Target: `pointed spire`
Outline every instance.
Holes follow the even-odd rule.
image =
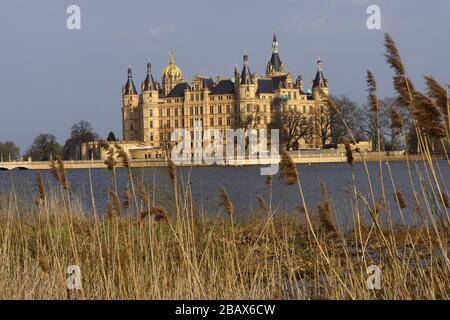
[[[270,59],[267,65],[266,72],[268,76],[272,75],[276,75],[281,73],[284,72],[284,66],[282,62],[278,53],[279,51],[278,42],[275,34],[274,32],[272,43],[272,54]]]
[[[274,33],[272,44],[272,53],[278,53],[278,42],[275,34]]]
[[[143,91],[148,91],[157,90],[156,84],[152,75],[151,68],[151,64],[149,61],[147,64],[147,75],[145,81],[144,79]]]
[[[132,79],[132,70],[131,63],[128,67],[128,79]]]
[[[248,57],[247,50],[245,50],[243,58],[244,64],[243,69],[241,75],[241,84],[253,84],[253,80],[252,77],[248,64]]]
[[[321,56],[318,56],[317,61],[317,69],[318,71],[322,71],[322,61],[320,57]]]
[[[127,73],[128,73],[128,79],[126,84],[124,88],[124,94],[127,95],[136,95],[138,94],[133,81],[132,76],[132,69],[131,65],[129,65]]]
[[[317,72],[314,80],[313,81],[313,88],[319,87],[320,88],[326,88],[328,85],[327,80],[324,76],[322,70],[322,61],[320,57],[318,57],[317,60]]]

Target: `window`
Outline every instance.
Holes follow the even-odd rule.
[[[214,106],[210,106],[210,114],[214,114]]]
[[[151,108],[149,111],[149,116],[152,117],[153,117],[153,111]]]
[[[149,127],[152,128],[153,128],[153,121],[150,121],[150,123]]]
[[[218,107],[218,114],[221,114],[222,112],[222,107],[220,104]]]
[[[175,108],[174,111],[175,116],[178,116],[178,108]]]
[[[190,126],[193,127],[194,125],[194,120],[192,119],[190,119]]]
[[[198,101],[199,101],[199,94],[196,94],[195,96],[195,100]]]
[[[163,113],[162,114],[162,109],[159,109],[159,116],[162,117]]]
[[[190,115],[193,115],[193,107],[190,107]]]
[[[226,112],[229,113],[230,113],[230,105],[226,105]]]
[[[210,126],[214,126],[214,118],[210,118]]]
[[[222,126],[222,117],[219,117],[218,120],[218,126]]]
[[[171,125],[170,120],[169,118],[166,123],[167,123],[167,128],[170,128]]]
[[[247,104],[246,108],[247,112],[250,112],[251,108],[249,104]]]
[[[238,113],[238,105],[235,105],[234,108],[234,112],[237,113]]]
[[[159,120],[159,127],[162,128],[163,127],[163,123],[162,120]]]
[[[178,128],[179,124],[179,123],[178,119],[175,119],[175,127]]]
[[[231,118],[229,117],[226,118],[226,123],[228,126],[231,125]]]
[[[197,116],[199,112],[199,108],[197,107],[195,107],[195,113]]]
[[[154,137],[153,139],[153,134],[151,134],[150,137],[150,141],[153,141]]]
[[[167,116],[170,117],[170,109],[167,109]]]

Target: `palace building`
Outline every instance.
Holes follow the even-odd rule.
[[[251,72],[251,63],[248,55],[244,54],[241,72],[235,67],[233,78],[217,78],[196,76],[189,82],[184,79],[182,71],[175,63],[174,56],[170,53],[168,65],[163,70],[161,82],[155,80],[150,63],[147,64],[147,75],[137,91],[130,66],[128,70],[128,79],[122,90],[123,141],[137,142],[152,148],[161,148],[167,143],[173,129],[183,128],[194,132],[194,123],[200,123],[204,131],[212,129],[224,130],[241,127],[243,117],[250,114],[254,115],[255,128],[268,128],[276,108],[292,108],[305,115],[315,128],[313,115],[324,106],[320,91],[328,93],[328,81],[323,75],[320,57],[317,61],[317,72],[311,83],[310,88],[305,88],[301,74],[295,78],[287,70],[280,57],[277,38],[274,34],[272,45],[272,54],[268,62],[265,75],[261,76]],[[318,133],[312,133],[298,141],[297,148],[320,148],[322,144]]]

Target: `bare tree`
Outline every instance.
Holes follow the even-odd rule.
[[[302,113],[298,111],[293,108],[284,108],[276,110],[273,114],[272,120],[269,128],[280,129],[281,143],[285,146],[287,150],[294,148],[298,145],[298,141],[303,138],[307,137],[314,133],[314,127],[309,118]]]
[[[47,133],[48,134],[41,134],[37,136],[34,140],[33,144],[29,147],[24,157],[31,157],[35,161],[47,161],[51,159],[55,156],[59,156],[61,152],[61,147],[58,143],[55,136]]]
[[[63,149],[63,158],[67,160],[81,159],[81,144],[98,140],[99,136],[93,129],[90,123],[86,121],[82,120],[72,125],[71,129],[70,138],[66,140]]]
[[[314,123],[316,127],[322,144],[322,148],[326,148],[327,144],[331,141],[332,135],[332,127],[334,123],[338,121],[338,115],[333,109],[326,106],[320,106],[315,112],[313,116]]]
[[[373,150],[378,150],[377,141],[377,129],[380,133],[380,150],[387,150],[385,151],[396,150],[402,143],[401,139],[402,128],[409,128],[409,118],[408,111],[403,108],[398,108],[397,99],[392,97],[387,97],[379,101],[378,122],[376,116],[373,112],[370,112],[370,106],[366,104],[363,108],[363,113],[364,115],[360,124],[360,128],[373,143]]]

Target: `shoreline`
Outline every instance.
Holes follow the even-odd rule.
[[[254,159],[236,160],[231,163],[216,163],[211,165],[202,163],[182,164],[176,164],[180,167],[208,167],[212,166],[219,167],[263,166],[267,166],[278,163],[280,161],[272,157],[272,159]],[[306,164],[310,165],[314,164],[337,163],[346,163],[347,159],[345,155],[325,155],[317,156],[307,155],[297,156],[293,155],[292,158],[295,164]],[[423,155],[376,155],[367,153],[362,157],[357,155],[354,160],[356,162],[372,162],[407,161],[423,161]],[[19,162],[0,162],[0,171],[25,170],[50,170],[50,161],[23,161]],[[65,167],[70,170],[83,169],[106,169],[107,167],[103,160],[64,160]],[[131,168],[155,168],[167,166],[167,160],[156,160],[144,159],[135,160],[131,159]],[[432,155],[432,160],[446,160],[445,154]],[[118,163],[117,168],[122,166]]]

